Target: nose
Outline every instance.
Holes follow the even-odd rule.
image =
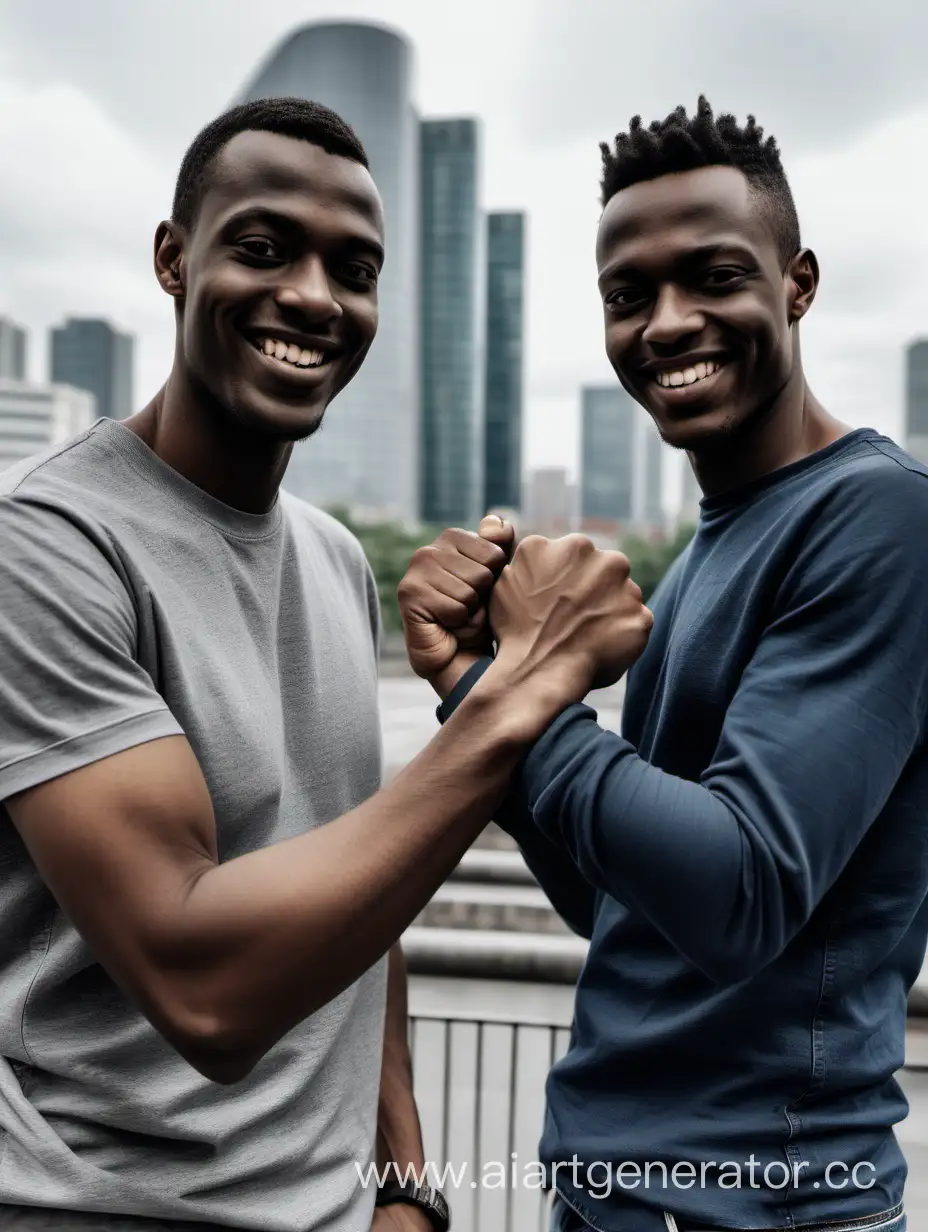
[[[318,322],[334,320],[342,315],[342,307],[334,297],[324,262],[319,256],[309,255],[302,261],[287,268],[275,292],[275,301],[282,310],[297,311],[306,317]]]
[[[661,289],[655,301],[653,310],[642,336],[643,342],[658,346],[672,346],[705,328],[705,315],[679,289],[666,284]]]

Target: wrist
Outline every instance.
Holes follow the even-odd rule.
[[[489,724],[502,743],[523,746],[533,744],[565,708],[578,698],[565,673],[552,668],[532,669],[525,660],[511,651],[506,656],[501,651],[460,704],[455,714],[466,711],[472,721]]]
[[[450,1211],[446,1198],[440,1190],[423,1182],[389,1180],[379,1186],[375,1202],[377,1208],[388,1206],[398,1206],[413,1219],[413,1212],[433,1232],[448,1232],[451,1226]]]
[[[484,656],[476,652],[468,651],[458,651],[450,662],[440,671],[428,677],[430,683],[438,696],[442,701],[446,700],[457,684],[470,668]]]

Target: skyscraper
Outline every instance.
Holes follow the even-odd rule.
[[[478,202],[478,128],[475,120],[461,119],[424,121],[421,130],[420,186],[421,190],[421,471],[422,513],[425,520],[443,524],[471,522],[483,512],[483,326],[485,306],[482,291],[484,225]]]
[[[34,456],[90,427],[97,417],[97,405],[94,396],[86,391],[61,385],[34,384],[16,380],[0,379],[0,472],[20,461]]]
[[[321,429],[306,442],[296,445],[284,483],[286,488],[320,506],[342,503],[383,515],[414,519],[418,513],[418,277],[417,270],[418,200],[417,195],[418,127],[411,99],[412,47],[394,32],[369,24],[336,22],[308,25],[287,38],[271,55],[244,92],[242,101],[289,95],[314,100],[332,108],[353,127],[364,146],[384,205],[387,255],[379,286],[380,323],[378,335],[360,372],[327,410]]]
[[[133,412],[133,338],[116,330],[104,320],[90,319],[69,319],[64,326],[53,329],[51,337],[51,382],[88,391],[95,396],[98,415],[118,420],[126,417]]]
[[[580,511],[582,523],[586,528],[609,530],[631,521],[633,506],[632,482],[634,451],[634,419],[638,408],[621,386],[616,384],[605,387],[584,387],[581,392],[581,492]]]
[[[9,319],[0,317],[0,379],[22,381],[26,380],[27,354],[27,338],[26,331]]]
[[[524,513],[524,523],[527,531],[557,538],[574,530],[576,519],[576,487],[570,481],[566,468],[545,467],[533,470],[528,477]]]
[[[482,512],[492,508],[518,509],[522,506],[521,467],[523,405],[524,260],[525,218],[522,212],[490,213],[487,222],[487,301],[486,324],[484,486]]]
[[[618,383],[604,387],[584,387],[581,392],[582,410],[581,483],[581,518],[583,527],[592,532],[610,533],[621,530],[648,532],[663,529],[662,489],[663,445],[650,417]]]
[[[906,350],[906,402],[905,449],[922,463],[928,464],[928,340],[916,340]]]

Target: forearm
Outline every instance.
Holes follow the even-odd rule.
[[[495,672],[475,688],[458,715],[386,788],[344,817],[297,838],[203,870],[187,894],[158,957],[163,979],[163,998],[171,1007],[168,1020],[186,1056],[220,1080],[236,1080],[288,1031],[345,989],[382,956],[421,910],[492,816],[526,747],[558,703],[528,686],[513,699],[505,673]]]
[[[522,792],[516,774],[509,793],[494,813],[493,820],[517,842],[527,865],[559,914],[573,931],[586,939],[591,939],[596,909],[596,890],[582,875],[562,844],[553,841],[536,826]],[[458,654],[440,681],[433,679],[433,686],[442,700],[438,713],[439,720],[446,723],[469,691],[493,661],[489,657]]]
[[[396,1165],[396,1180],[406,1180],[406,1171],[411,1165],[417,1176],[422,1176],[425,1163],[420,1124],[414,1095],[412,1064],[408,1041],[408,999],[406,965],[400,945],[396,943],[390,951],[384,1041],[377,1128],[377,1161],[380,1174],[390,1164]]]
[[[525,802],[524,795],[516,788],[506,798],[492,816],[497,825],[516,841],[527,866],[559,915],[573,932],[588,940],[592,937],[597,907],[597,891],[578,869],[571,855],[563,845],[554,841],[537,826]]]
[[[589,707],[575,705],[557,719],[526,760],[522,778],[526,802],[538,827],[567,850],[585,877],[604,892],[636,909],[698,968],[720,984],[750,978],[779,955],[808,921],[851,857],[901,773],[917,732],[914,720],[894,730],[875,723],[865,732],[856,721],[860,710],[850,706],[842,726],[842,696],[836,695],[826,722],[816,713],[805,731],[792,705],[782,717],[768,713],[762,735],[753,720],[757,705],[733,708],[715,760],[698,783],[674,776],[643,760],[626,740],[599,727]],[[790,736],[789,756],[784,752],[785,732]]]

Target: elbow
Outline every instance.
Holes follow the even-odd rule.
[[[215,1045],[213,1041],[206,1042],[202,1040],[192,1041],[177,1041],[174,1046],[179,1055],[209,1082],[219,1085],[232,1086],[244,1081],[251,1073],[257,1064],[257,1060]]]
[[[691,944],[679,947],[686,957],[718,988],[725,989],[750,981],[772,964],[784,950],[786,943],[779,937],[751,936],[735,934],[717,937],[714,944],[707,945],[697,951]]]
[[[243,1081],[250,1075],[267,1050],[256,1046],[254,1041],[245,1038],[240,1025],[228,1023],[223,1015],[201,1005],[195,1007],[172,998],[149,999],[147,1017],[158,1032],[182,1059],[209,1081],[221,1085],[234,1085]]]

